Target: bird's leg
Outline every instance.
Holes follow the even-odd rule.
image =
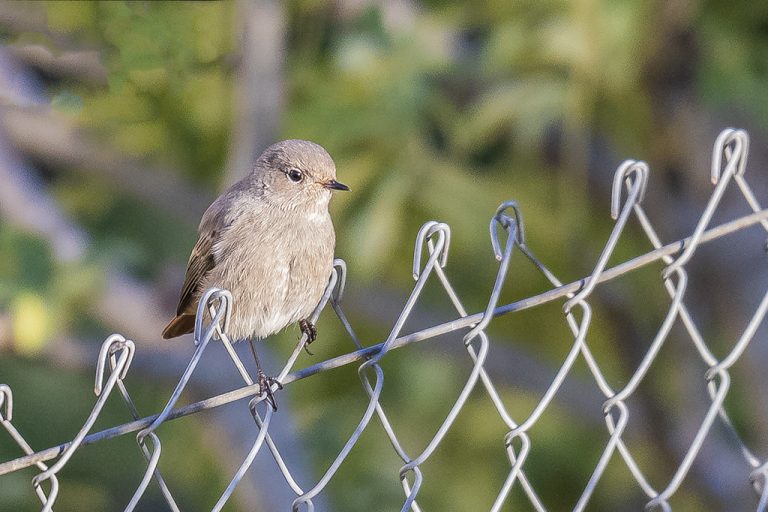
[[[312,322],[307,319],[301,319],[299,322],[300,329],[303,334],[306,334],[307,338],[303,348],[309,355],[313,355],[308,348],[309,344],[315,341],[317,337],[317,330],[315,326]]]
[[[253,337],[249,341],[250,346],[255,362],[257,369],[257,383],[259,386],[260,396],[266,395],[266,400],[275,412],[277,411],[277,403],[272,390],[272,386],[276,385],[279,391],[283,389],[283,385],[278,380],[273,377],[268,377],[263,370],[256,352]]]

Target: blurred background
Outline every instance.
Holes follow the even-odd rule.
[[[332,211],[337,230],[337,255],[350,265],[345,310],[366,346],[384,340],[412,287],[411,260],[416,232],[427,219],[448,222],[454,231],[447,271],[470,313],[484,309],[497,269],[486,229],[500,202],[515,198],[522,208],[529,245],[564,283],[589,275],[613,225],[609,213],[612,173],[626,157],[647,160],[652,170],[645,208],[666,243],[690,235],[712,190],[708,166],[714,137],[728,125],[747,129],[753,138],[747,175],[759,198],[767,198],[768,122],[768,3],[734,0],[608,1],[266,0],[250,3],[0,2],[0,380],[15,391],[14,424],[36,450],[71,440],[90,410],[96,357],[101,341],[115,331],[137,342],[137,356],[125,381],[144,416],[161,410],[193,350],[190,338],[163,343],[159,333],[173,312],[200,216],[218,193],[249,171],[249,162],[272,142],[286,138],[308,138],[326,147],[337,163],[339,179],[354,191],[334,196]],[[679,325],[633,400],[626,440],[654,487],[665,488],[690,443],[709,405],[702,376],[706,368]],[[581,361],[532,433],[532,450],[525,468],[549,510],[571,510],[607,441],[599,391]],[[354,368],[345,367],[292,384],[279,394],[281,408],[270,429],[305,489],[320,477],[359,421],[367,401]],[[502,444],[506,428],[479,386],[440,448],[424,466],[425,482],[418,499],[424,510],[488,510],[510,469]],[[210,510],[257,435],[244,401],[163,425],[161,469],[183,510]],[[768,285],[761,229],[753,228],[700,248],[690,266],[688,304],[716,354],[723,356],[738,338]],[[382,402],[409,453],[420,453],[453,403],[471,368],[458,333],[390,353],[383,361],[386,378]],[[573,343],[558,302],[493,321],[488,370],[515,419],[527,418]],[[596,314],[587,340],[613,385],[624,385],[642,357],[669,306],[658,263],[599,288],[591,298]],[[56,510],[122,510],[138,484],[146,464],[131,435],[80,449],[63,471]],[[399,510],[403,497],[397,473],[401,465],[376,419],[317,503],[320,511]],[[746,510],[757,504],[747,482],[749,470],[731,436],[715,427],[680,491],[670,501],[676,510]],[[727,406],[740,432],[759,454],[768,441],[765,334],[762,330],[736,367]],[[265,453],[241,483],[227,510],[287,510],[293,495]],[[614,456],[589,510],[639,510],[646,500],[623,463]],[[218,346],[210,348],[183,401],[200,400],[240,385]],[[322,316],[313,356],[301,355],[300,368],[354,349],[329,308]],[[36,469],[0,476],[0,510],[38,510],[30,482]],[[543,278],[519,255],[514,258],[501,301],[505,303],[549,289]],[[410,332],[456,317],[437,283],[431,284],[404,331]],[[269,369],[278,370],[300,334],[293,326],[262,345]],[[612,263],[650,250],[641,230],[631,224]],[[131,420],[123,404],[114,396],[95,426],[96,430]],[[715,217],[715,224],[749,211],[732,189]],[[166,510],[154,482],[139,509]],[[0,462],[21,454],[9,438],[0,435]],[[505,510],[529,510],[518,487]]]

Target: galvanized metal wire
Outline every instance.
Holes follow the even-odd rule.
[[[342,448],[312,485],[299,485],[269,432],[275,412],[235,352],[227,333],[233,297],[227,290],[209,289],[199,303],[194,333],[196,350],[161,413],[141,418],[124,382],[136,349],[134,342],[116,333],[104,341],[96,364],[95,405],[74,439],[61,445],[35,451],[13,425],[13,394],[9,384],[0,384],[0,423],[25,456],[0,463],[0,476],[35,465],[40,471],[30,483],[44,511],[52,510],[62,484],[59,475],[80,447],[135,432],[138,445],[147,462],[146,470],[125,511],[133,511],[154,479],[171,511],[180,510],[158,467],[162,446],[157,430],[163,423],[246,398],[257,434],[250,450],[211,510],[222,510],[260,452],[266,449],[295,496],[291,509],[314,511],[313,499],[326,489],[375,417],[380,423],[395,453],[403,461],[398,473],[403,489],[402,511],[422,511],[417,498],[427,477],[421,467],[443,443],[474,389],[480,387],[509,431],[498,448],[505,450],[510,467],[490,510],[501,511],[516,484],[535,511],[546,511],[547,496],[540,496],[525,469],[534,442],[529,431],[539,422],[579,360],[584,362],[604,399],[602,407],[608,439],[573,510],[586,510],[609,462],[619,457],[647,499],[646,509],[672,510],[669,500],[681,488],[714,425],[718,424],[732,432],[744,461],[744,478],[755,490],[758,512],[768,510],[768,461],[743,439],[723,406],[731,386],[731,368],[745,354],[768,310],[768,290],[727,355],[716,358],[685,302],[688,280],[686,266],[701,245],[760,223],[768,233],[768,211],[762,208],[745,177],[749,138],[744,130],[724,129],[713,146],[711,177],[715,188],[690,237],[664,246],[642,204],[650,172],[646,163],[629,159],[618,168],[613,180],[611,211],[615,224],[591,273],[583,279],[565,285],[538,259],[526,242],[523,216],[516,201],[502,203],[490,220],[490,240],[499,267],[484,311],[469,315],[446,272],[451,234],[448,224],[432,221],[423,225],[416,239],[412,271],[415,285],[384,342],[364,347],[342,307],[347,273],[344,261],[336,260],[326,289],[310,320],[314,322],[329,303],[355,347],[351,352],[298,370],[293,369],[306,341],[304,335],[276,377],[284,386],[338,367],[360,363],[357,371],[368,402]],[[698,377],[710,396],[709,406],[672,477],[660,489],[652,485],[624,437],[632,413],[627,403],[645,380],[678,319],[707,370]],[[380,363],[392,350],[464,329],[463,344],[472,366],[448,413],[426,444],[413,454],[405,449],[391,420],[381,399],[386,375]],[[570,348],[551,382],[528,417],[514,419],[485,366],[493,345],[485,330],[496,317],[564,299],[564,320],[573,337]],[[658,261],[666,265],[660,279],[670,299],[668,310],[637,368],[619,389],[611,385],[587,343],[594,314],[589,298],[600,284]],[[221,341],[243,383],[242,387],[183,407],[175,408],[211,340]],[[437,279],[458,315],[456,319],[403,336],[402,329],[420,299],[427,281]],[[552,285],[551,290],[505,305],[498,305],[509,272],[511,255],[519,250]],[[607,265],[629,222],[634,216],[654,250],[608,269]],[[725,192],[733,181],[753,213],[715,227],[709,226]],[[135,421],[97,432],[90,432],[108,397],[117,390]]]

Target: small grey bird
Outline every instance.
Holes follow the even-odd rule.
[[[171,338],[193,331],[198,302],[202,294],[212,286],[229,290],[234,298],[228,332],[233,341],[261,339],[281,330],[288,325],[298,321],[309,342],[316,338],[316,331],[308,318],[321,297],[330,276],[334,254],[335,234],[328,208],[333,190],[350,190],[347,186],[337,182],[335,164],[325,149],[312,142],[300,140],[286,140],[268,147],[256,161],[250,174],[235,184],[214,201],[204,214],[198,228],[198,239],[191,254],[176,314],[163,331],[163,338]]]

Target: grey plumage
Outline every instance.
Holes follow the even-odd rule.
[[[203,216],[199,228],[199,237],[192,251],[175,318],[164,329],[163,338],[171,338],[192,331],[198,301],[203,292],[210,287],[224,288],[232,293],[234,301],[228,333],[231,339],[264,338],[297,321],[308,318],[321,296],[331,272],[336,237],[327,207],[333,190],[349,190],[336,181],[335,163],[321,146],[308,141],[286,140],[270,146],[257,160],[250,174],[230,188],[214,201]]]

